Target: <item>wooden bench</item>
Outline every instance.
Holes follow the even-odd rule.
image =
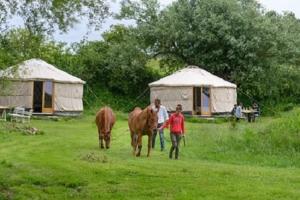
[[[30,121],[32,114],[32,109],[31,109],[28,111],[24,110],[26,109],[22,107],[15,107],[13,111],[13,113],[9,113],[10,119],[11,117],[11,122],[15,121],[16,122],[21,122],[23,123],[27,121],[27,122],[31,122]]]

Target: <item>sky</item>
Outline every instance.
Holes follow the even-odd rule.
[[[58,32],[54,34],[54,39],[57,41],[65,42],[67,43],[78,42],[84,38],[90,40],[100,40],[101,38],[101,33],[105,32],[105,31],[109,30],[110,26],[116,24],[121,24],[119,23],[126,24],[133,24],[133,22],[116,20],[112,18],[108,18],[102,26],[101,30],[97,31],[88,31],[85,23],[82,23],[78,24],[67,33],[62,34]],[[119,5],[120,0],[112,0],[110,4],[110,8],[113,13],[117,13],[120,9],[120,3]],[[164,7],[168,5],[173,1],[175,0],[159,0],[162,7]]]
[[[262,4],[266,9],[270,10],[274,10],[278,12],[286,11],[290,11],[294,13],[295,13],[296,17],[300,18],[300,1],[298,0],[258,0],[258,2]]]
[[[101,34],[105,31],[109,30],[110,26],[114,24],[122,23],[127,24],[132,24],[132,22],[124,21],[120,21],[110,18],[105,21],[105,22],[102,26],[101,30],[99,31],[88,30],[87,25],[86,27],[86,22],[84,22],[77,24],[71,29],[66,33],[61,34],[58,30],[53,36],[55,41],[65,42],[69,44],[73,42],[78,42],[85,38],[85,39],[90,40],[101,40]],[[268,10],[274,10],[280,13],[284,11],[290,11],[295,13],[296,17],[300,18],[300,0],[256,0],[260,3]],[[111,11],[117,13],[120,9],[119,0],[115,0],[110,3]],[[159,0],[162,6],[166,6],[175,0]]]

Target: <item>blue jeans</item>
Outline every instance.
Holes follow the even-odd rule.
[[[157,129],[154,129],[152,139],[152,148],[156,147],[155,146],[155,143],[158,129],[163,125],[163,123],[159,123],[157,127]],[[160,140],[161,150],[164,150],[165,147],[164,142],[164,133],[162,128],[160,131],[159,129],[159,134]]]

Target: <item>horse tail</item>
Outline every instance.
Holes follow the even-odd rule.
[[[99,110],[96,114],[95,122],[97,126],[101,125],[101,121],[100,123],[101,119],[101,110]]]
[[[105,107],[104,117],[105,119],[104,125],[105,131],[106,133],[110,132],[110,126],[112,118],[110,110],[108,107]]]

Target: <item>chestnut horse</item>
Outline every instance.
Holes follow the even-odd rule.
[[[107,150],[110,146],[111,131],[116,119],[114,114],[111,108],[106,106],[105,106],[98,111],[96,115],[96,119],[95,121],[97,125],[98,129],[99,141],[99,146],[100,148],[104,148],[103,139],[105,142],[105,146]]]
[[[143,110],[141,108],[137,107],[129,114],[128,123],[131,136],[131,144],[133,148],[133,154],[137,156],[140,156],[142,147],[142,136],[144,135],[148,135],[148,151],[147,155],[149,158],[150,154],[151,146],[153,130],[157,127],[157,112],[153,110],[149,105],[148,107]]]

